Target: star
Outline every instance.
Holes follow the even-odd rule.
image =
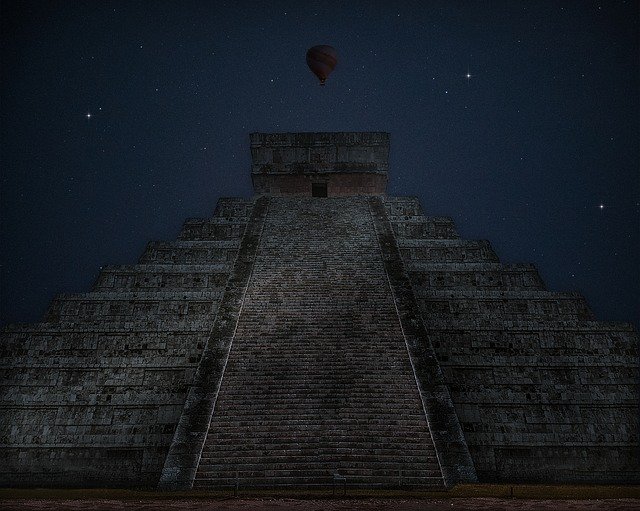
[[[93,115],[89,112],[87,112],[86,115],[85,115],[87,119],[90,119],[92,116]]]
[[[603,210],[605,208],[604,203],[603,205],[602,203],[598,206],[600,210]]]

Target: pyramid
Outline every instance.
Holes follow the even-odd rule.
[[[387,196],[389,134],[376,132],[340,133],[255,133],[251,135],[253,199],[221,198],[211,219],[187,219],[176,242],[150,242],[136,265],[105,266],[90,293],[58,295],[39,324],[9,326],[2,332],[1,485],[19,487],[145,487],[172,490],[247,487],[325,488],[339,481],[351,487],[444,489],[467,482],[552,482],[639,483],[637,335],[630,324],[597,322],[580,294],[547,291],[533,264],[502,265],[487,241],[460,239],[450,218],[424,216],[417,198]]]

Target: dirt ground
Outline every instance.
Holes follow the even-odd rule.
[[[543,511],[604,510],[611,511],[640,509],[640,499],[548,500],[534,499],[474,498],[434,499],[331,499],[311,500],[274,498],[270,499],[173,499],[12,499],[0,500],[0,510],[53,511],[99,510],[112,511],[120,510],[169,511],[255,511],[259,510],[274,511],[348,511],[353,510],[376,511],[479,511],[492,510]]]

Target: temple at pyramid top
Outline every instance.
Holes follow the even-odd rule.
[[[319,132],[315,133],[254,133],[250,134],[252,162],[252,178],[254,189],[257,195],[328,197],[360,195],[382,195],[386,193],[389,146],[389,134],[382,132]]]

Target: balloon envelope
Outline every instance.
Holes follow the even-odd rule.
[[[320,81],[321,85],[323,85],[329,75],[334,69],[337,63],[337,53],[334,47],[326,45],[318,45],[309,49],[306,54],[306,60],[307,64],[313,73],[317,76]]]

